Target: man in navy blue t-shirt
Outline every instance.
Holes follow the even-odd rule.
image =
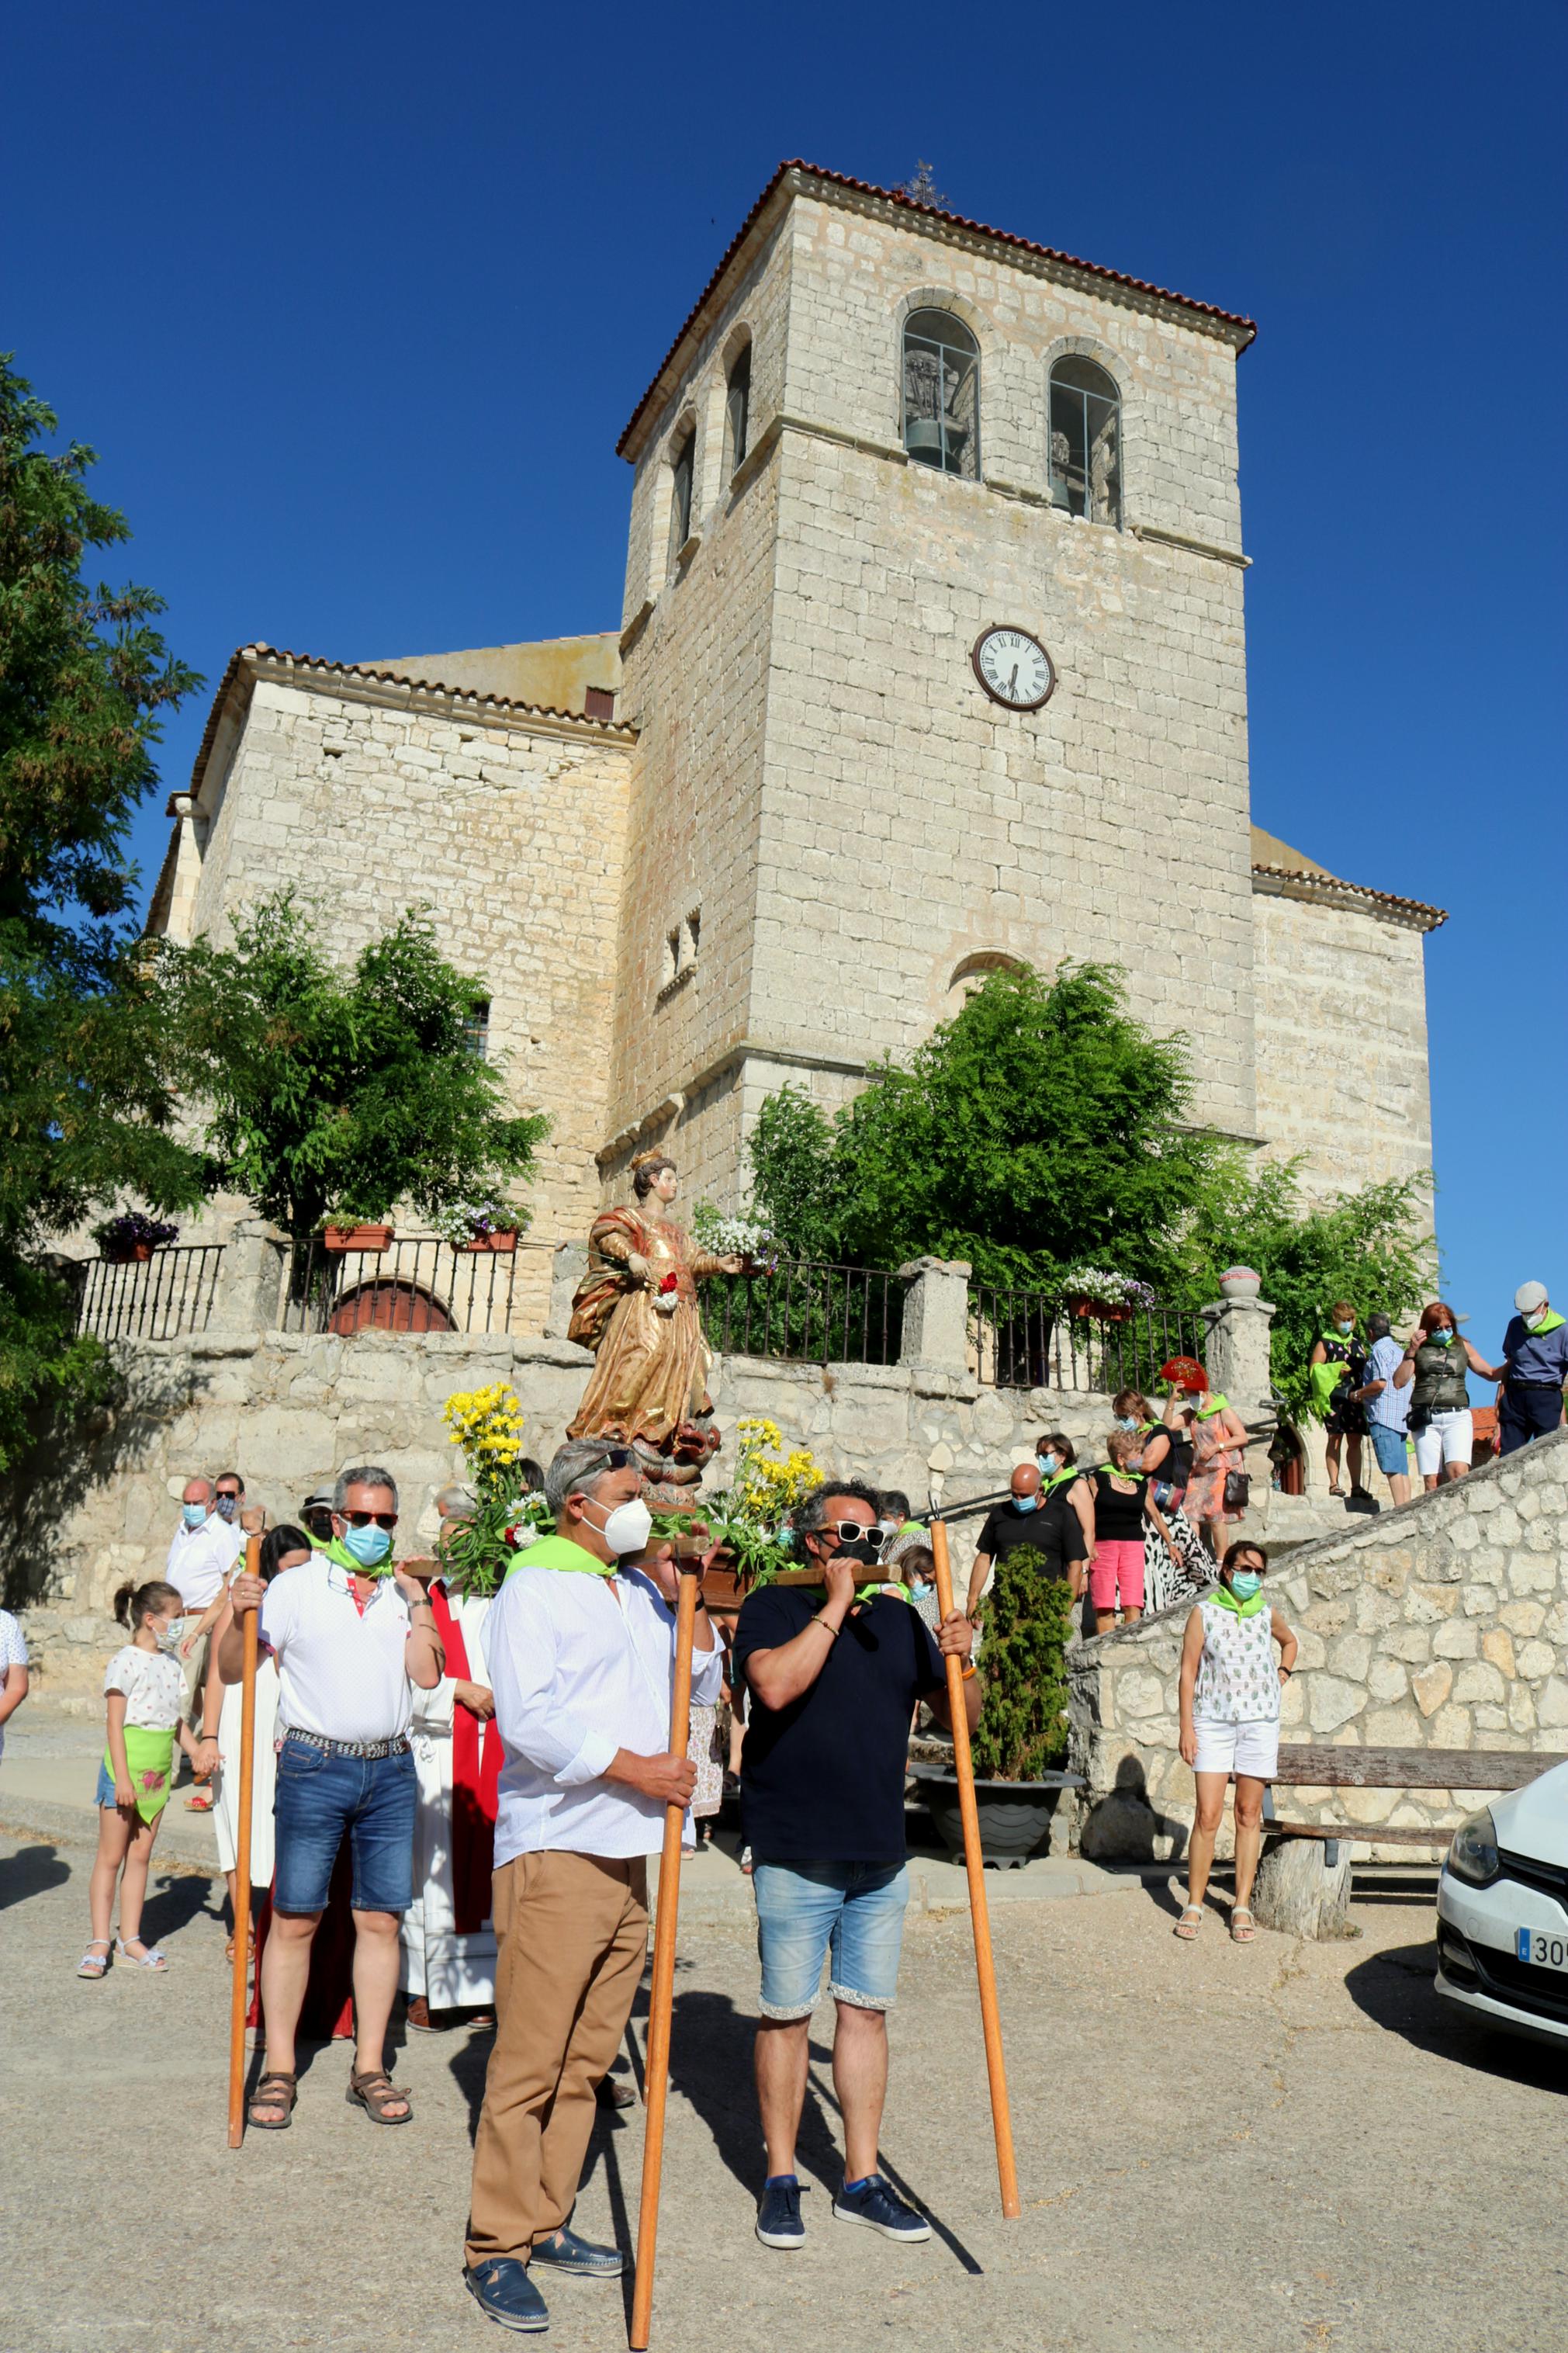
[[[743,1602],[734,1640],[732,1671],[751,1694],[741,1773],[743,1834],[752,1852],[763,1983],[755,2064],[768,2169],[755,2227],[763,2244],[787,2250],[804,2244],[795,2152],[807,2075],[809,2019],[819,1996],[823,1961],[831,1953],[829,1989],[837,2004],[833,2079],[846,2125],[846,2177],[832,2212],[904,2242],[930,2239],[930,2225],[878,2171],[878,2141],[889,2069],[884,2013],[894,2002],[907,1889],[904,1792],[911,1711],[923,1696],[941,1723],[949,1721],[942,1653],[963,1661],[969,1725],[979,1720],[979,1685],[968,1662],[973,1628],[958,1611],[945,1619],[935,1640],[902,1593],[879,1588],[857,1598],[854,1567],[876,1562],[885,1535],[877,1492],[857,1482],[833,1482],[815,1490],[791,1514],[797,1551],[822,1572],[822,1586],[763,1588]]]

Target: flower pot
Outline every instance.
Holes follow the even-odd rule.
[[[460,1251],[470,1253],[512,1254],[516,1250],[517,1235],[516,1230],[498,1230],[488,1235],[476,1237],[457,1246]]]
[[[1068,1301],[1068,1312],[1075,1316],[1105,1322],[1120,1322],[1131,1320],[1133,1311],[1129,1304],[1083,1297],[1073,1297]]]
[[[330,1253],[359,1252],[378,1253],[385,1250],[393,1241],[394,1229],[390,1224],[359,1224],[351,1226],[330,1224],[322,1230],[323,1248]]]
[[[153,1253],[154,1245],[144,1240],[114,1245],[105,1250],[104,1256],[108,1262],[119,1264],[149,1262]]]
[[[978,1778],[974,1782],[983,1862],[1002,1868],[1017,1868],[1047,1845],[1053,1818],[1064,1790],[1082,1788],[1081,1777],[1064,1771],[1052,1771],[1035,1780],[1016,1782]],[[915,1765],[911,1769],[932,1822],[951,1857],[960,1860],[963,1852],[963,1824],[955,1770],[948,1766]]]
[[[1226,1271],[1219,1279],[1219,1289],[1226,1299],[1245,1300],[1256,1299],[1260,1294],[1261,1278],[1256,1271],[1244,1266],[1237,1266]]]

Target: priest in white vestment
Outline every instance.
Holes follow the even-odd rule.
[[[490,1599],[455,1592],[437,1577],[429,1591],[446,1654],[446,1672],[436,1688],[416,1693],[410,1734],[419,1783],[414,1859],[415,1900],[402,1923],[403,1982],[410,2027],[427,2031],[465,2022],[462,2014],[492,2010],[497,1945],[489,1916],[494,1826],[500,1754],[482,1636]]]

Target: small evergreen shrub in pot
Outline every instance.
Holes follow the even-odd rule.
[[[998,1558],[985,1606],[979,1666],[985,1688],[981,1719],[971,1742],[984,1859],[1005,1867],[1019,1865],[1046,1845],[1061,1791],[1079,1784],[1060,1767],[1068,1747],[1067,1684],[1064,1660],[1074,1609],[1067,1580],[1052,1577],[1041,1555],[1021,1546]],[[955,1859],[963,1853],[963,1833],[955,1772],[946,1766],[918,1766],[913,1768],[939,1835]]]

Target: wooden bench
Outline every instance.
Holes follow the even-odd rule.
[[[1480,1793],[1516,1789],[1568,1758],[1557,1754],[1483,1749],[1366,1747],[1318,1744],[1282,1744],[1274,1784],[1264,1794],[1264,1854],[1258,1875],[1254,1909],[1263,1925],[1291,1933],[1323,1936],[1344,1934],[1350,1888],[1349,1847],[1354,1841],[1445,1850],[1459,1824],[1312,1824],[1279,1820],[1274,1810],[1274,1789],[1282,1786],[1369,1789],[1441,1789]],[[1322,1845],[1321,1867],[1306,1865],[1308,1841]],[[1298,1860],[1289,1858],[1293,1841]]]

